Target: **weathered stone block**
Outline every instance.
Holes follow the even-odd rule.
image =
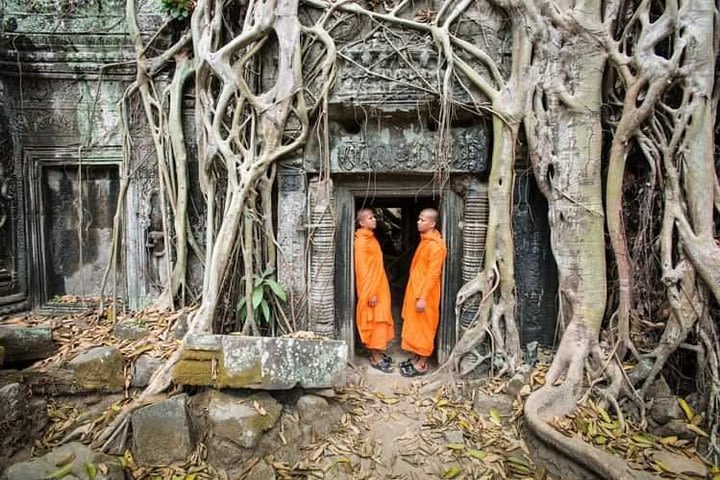
[[[687,428],[687,424],[681,420],[672,420],[652,430],[652,434],[662,437],[671,436],[675,436],[681,439],[688,440],[693,440],[697,437],[696,433]]]
[[[137,340],[145,337],[148,333],[148,329],[135,320],[127,320],[116,323],[113,329],[113,336],[119,339],[126,340]]]
[[[44,399],[36,399],[30,398],[30,392],[28,387],[18,383],[14,383],[0,387],[0,470],[6,466],[6,460],[13,454],[30,443],[36,435],[40,434],[47,424],[47,405]]]
[[[62,479],[70,479],[91,480],[86,465],[93,464],[99,472],[107,468],[107,474],[98,473],[93,480],[124,480],[124,470],[118,459],[101,453],[96,453],[86,446],[77,442],[73,442],[61,446],[41,457],[35,458],[29,461],[15,464],[7,469],[0,479],[5,480],[35,480],[48,478],[60,478],[57,473],[63,466],[67,465],[68,472]],[[56,473],[55,477],[50,476]]]
[[[296,407],[301,423],[301,429],[306,437],[314,439],[324,435],[331,430],[334,424],[339,420],[343,413],[342,408],[336,403],[329,402],[324,398],[314,395],[305,395],[297,401]]]
[[[113,391],[121,391],[124,387],[123,357],[117,348],[113,347],[96,347],[80,354],[68,363],[68,368],[72,370],[76,378],[77,383],[84,388],[91,389],[95,388]]]
[[[260,460],[248,473],[247,478],[255,480],[276,480],[275,470],[263,460]]]
[[[667,397],[665,398],[659,398],[654,400],[650,411],[651,418],[659,424],[662,425],[672,420],[681,420],[686,416],[679,405],[677,397]]]
[[[211,426],[212,435],[234,443],[246,448],[252,448],[256,446],[263,433],[272,428],[280,417],[283,407],[271,396],[266,391],[250,395],[242,394],[229,394],[213,391],[211,397],[208,408],[208,420]]]
[[[305,395],[297,401],[296,409],[297,408],[301,421],[309,423],[313,421],[314,419],[322,416],[328,411],[329,407],[328,401],[324,398],[314,395]]]
[[[161,359],[145,354],[138,356],[133,366],[131,386],[139,388],[147,386],[151,377],[155,372],[163,363]]]
[[[0,345],[4,347],[4,363],[20,362],[24,362],[43,359],[52,355],[55,351],[55,345],[52,336],[52,330],[48,327],[20,327],[0,326]]]
[[[173,370],[173,381],[177,384],[211,386],[218,388],[246,388],[271,390],[292,388],[296,386],[307,388],[324,388],[344,386],[347,357],[347,344],[342,341],[322,339],[306,339],[259,337],[248,337],[229,335],[195,335],[187,338],[185,348],[178,363]]]
[[[182,394],[161,402],[139,409],[132,414],[132,449],[135,460],[138,464],[144,466],[163,465],[185,462],[194,449],[194,442],[190,420],[186,410],[187,395]]]
[[[512,406],[513,399],[507,395],[501,394],[489,395],[479,390],[475,393],[474,410],[481,415],[488,415],[492,409],[496,409],[500,414],[502,416],[511,416],[513,411]]]

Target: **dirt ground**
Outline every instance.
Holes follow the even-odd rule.
[[[467,389],[424,391],[427,376],[410,379],[400,375],[397,364],[407,357],[394,354],[395,372],[387,374],[371,367],[364,356],[357,359],[356,371],[358,384],[349,386],[338,398],[350,407],[339,426],[328,436],[307,448],[307,460],[291,467],[274,462],[275,473],[280,478],[356,479],[429,479],[438,478],[473,479],[496,478],[548,478],[543,471],[532,464],[511,410],[511,399],[498,393],[498,409],[489,404],[478,405]]]

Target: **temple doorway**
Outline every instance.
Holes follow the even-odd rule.
[[[395,338],[390,346],[391,352],[396,354],[396,360],[405,358],[400,349],[402,325],[401,310],[410,264],[419,240],[416,219],[423,208],[436,208],[440,214],[438,229],[445,239],[448,251],[443,274],[440,314],[440,322],[436,336],[436,346],[434,356],[437,362],[443,362],[455,344],[457,326],[454,311],[454,299],[460,286],[461,234],[459,227],[464,202],[460,195],[448,188],[440,192],[431,188],[432,181],[419,176],[384,180],[374,178],[370,194],[367,181],[358,175],[351,179],[335,178],[335,201],[338,218],[337,244],[335,263],[335,305],[337,338],[347,341],[351,359],[356,355],[364,355],[357,331],[355,320],[356,297],[353,258],[354,233],[356,228],[355,216],[358,209],[365,207],[374,208],[379,221],[376,235],[383,251],[385,267],[390,285],[395,331]]]
[[[362,208],[369,208],[374,209],[378,222],[375,234],[382,249],[384,264],[391,290],[392,310],[395,332],[395,337],[388,347],[390,354],[396,358],[404,356],[400,348],[402,327],[402,318],[401,313],[405,290],[407,284],[410,265],[420,239],[417,229],[417,219],[420,211],[426,208],[438,209],[438,202],[429,196],[419,197],[393,197],[367,198],[363,196],[355,196],[355,212]],[[363,353],[358,333],[356,329],[355,338],[358,353]]]

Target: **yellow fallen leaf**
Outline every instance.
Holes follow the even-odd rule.
[[[597,411],[602,418],[605,422],[609,423],[612,421],[608,413],[601,407],[597,407]]]
[[[685,414],[688,421],[691,421],[694,415],[693,409],[690,406],[684,399],[680,398],[681,399],[678,399],[679,406],[681,407]]]
[[[500,414],[498,410],[494,408],[491,408],[490,413],[490,417],[492,422],[499,426],[501,426],[501,418]]]
[[[686,424],[686,427],[691,431],[695,433],[700,436],[707,437],[709,436],[706,432],[696,425],[692,424]]]
[[[454,465],[444,470],[441,477],[444,479],[451,479],[456,478],[459,474],[463,472],[463,469],[458,466]]]
[[[677,443],[678,437],[676,436],[668,436],[660,439],[660,443],[663,445],[667,446],[675,444],[676,441]]]
[[[472,457],[480,460],[484,459],[487,455],[486,453],[480,450],[474,449],[468,449],[467,451],[466,449],[466,454]]]
[[[449,443],[451,444],[446,444],[446,447],[452,450],[462,450],[466,447],[465,446],[464,444],[456,443]]]
[[[655,442],[650,438],[646,436],[640,434],[632,435],[632,439],[637,443],[641,443],[647,445],[653,445]]]

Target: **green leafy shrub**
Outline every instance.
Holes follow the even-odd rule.
[[[251,298],[252,306],[251,306],[255,319],[260,324],[270,325],[272,318],[271,312],[273,301],[273,297],[282,302],[287,301],[287,295],[283,287],[275,280],[275,273],[273,269],[268,269],[260,275],[255,274],[253,284],[253,290]],[[246,321],[248,313],[246,296],[242,295],[236,306],[236,310],[238,317],[243,323]]]

